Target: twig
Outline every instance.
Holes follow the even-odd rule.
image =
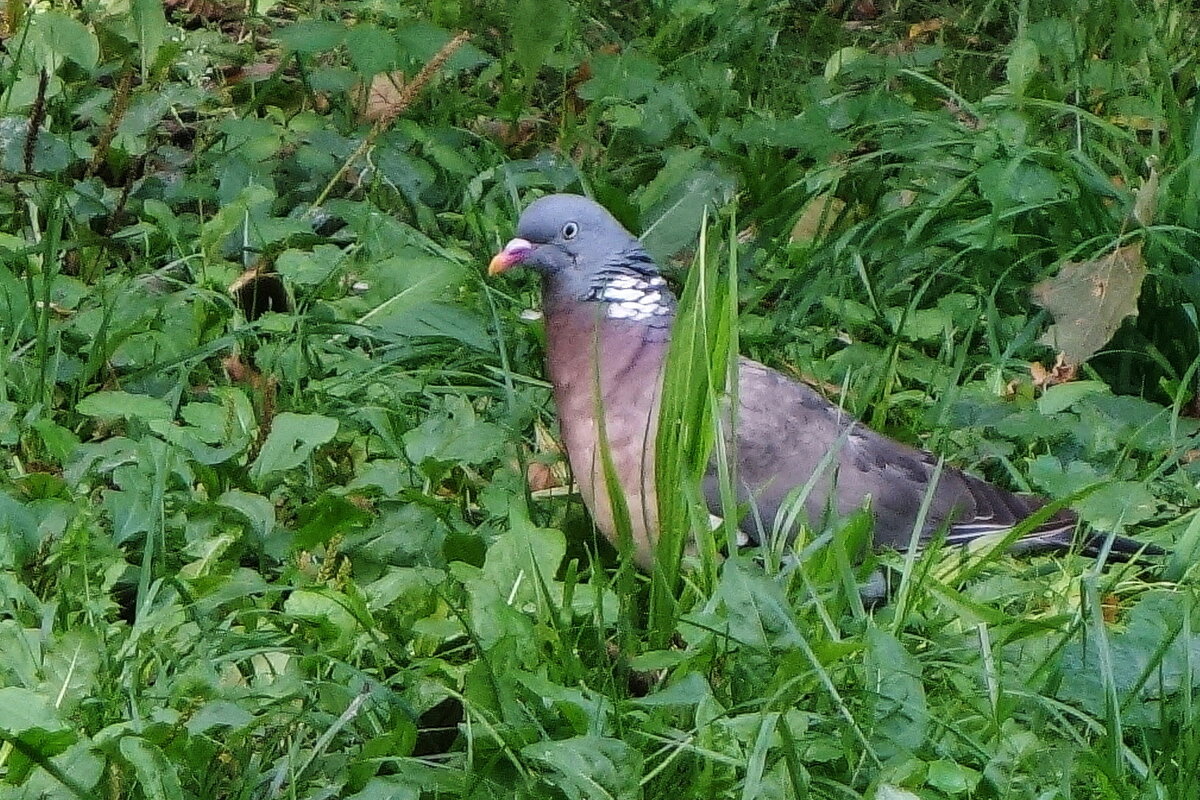
[[[457,49],[468,41],[471,35],[468,31],[462,31],[442,47],[435,55],[402,90],[395,104],[374,125],[362,142],[341,166],[307,211],[305,216],[311,216],[328,198],[333,189],[349,170],[352,164],[365,154],[374,144],[378,137],[402,114],[411,106],[420,93]]]
[[[49,76],[47,71],[44,67],[40,72],[36,96],[30,115],[24,151],[24,171],[28,173],[32,172],[37,137],[45,118],[46,104],[46,94]]]
[[[109,118],[99,137],[91,160],[85,172],[85,177],[92,177],[98,172],[114,139],[119,125],[128,110],[134,79],[134,71],[131,66],[123,75],[117,87],[113,105]]]

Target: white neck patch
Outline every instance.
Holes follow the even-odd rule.
[[[664,279],[658,276],[643,278],[631,275],[619,275],[608,280],[597,294],[597,299],[607,303],[605,313],[607,317],[617,319],[642,320],[669,314],[674,310],[664,293],[666,283]]]

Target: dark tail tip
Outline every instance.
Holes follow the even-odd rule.
[[[1113,534],[1110,554],[1129,559],[1153,556],[1164,556],[1169,554],[1166,549],[1155,544]],[[1109,538],[1108,534],[1094,533],[1089,535],[1083,544],[1083,553],[1090,555],[1097,555],[1101,552]]]
[[[1081,542],[1076,540],[1075,526],[1035,532],[1019,540],[1012,548],[1014,552],[1067,551],[1077,548],[1082,554],[1095,557],[1103,553],[1108,545],[1108,560],[1126,562],[1167,555],[1167,550],[1155,544],[1123,536],[1099,532],[1089,532]]]

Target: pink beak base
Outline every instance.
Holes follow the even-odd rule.
[[[505,272],[513,266],[520,263],[531,253],[534,247],[530,241],[520,238],[513,238],[506,244],[504,248],[490,260],[487,273],[492,276]]]

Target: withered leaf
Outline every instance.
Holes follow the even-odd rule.
[[[1033,299],[1050,312],[1055,321],[1039,340],[1061,352],[1069,363],[1081,364],[1101,349],[1111,338],[1126,317],[1137,314],[1137,303],[1143,281],[1147,273],[1140,242],[1119,248],[1107,255],[1092,261],[1066,262],[1057,275],[1035,285],[1032,290]]]

